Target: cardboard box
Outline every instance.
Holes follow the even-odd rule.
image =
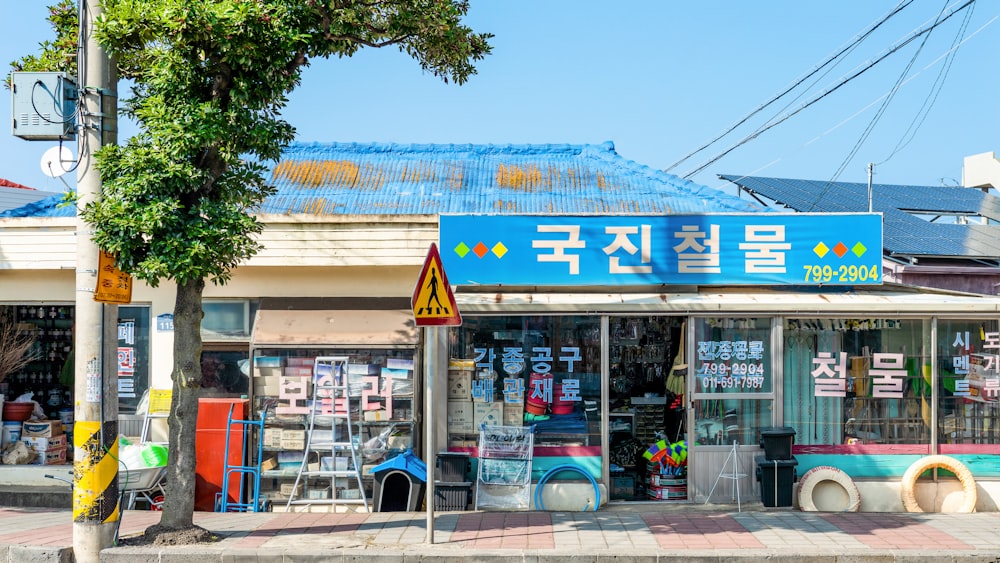
[[[389,379],[413,379],[413,371],[411,370],[396,368],[390,368],[386,367],[381,369],[381,377]]]
[[[283,367],[285,364],[285,358],[278,356],[260,356],[254,358],[254,368],[273,367]]]
[[[364,412],[364,420],[368,422],[379,421],[383,421],[388,420],[388,415],[385,409],[380,409],[376,410],[369,410]]]
[[[312,366],[287,366],[282,369],[282,375],[290,377],[312,377],[313,373],[313,369]]]
[[[449,360],[448,369],[473,370],[475,369],[475,360],[469,359],[461,359],[451,358]]]
[[[461,401],[449,400],[447,403],[447,411],[448,431],[455,433],[471,433],[475,432],[473,421],[474,412],[472,400],[466,401]]]
[[[285,366],[290,367],[308,367],[311,369],[314,365],[315,361],[315,357],[288,357],[285,361]]]
[[[45,420],[43,421],[26,421],[22,423],[22,438],[29,437],[49,437],[63,434],[63,422],[60,420]]]
[[[263,434],[263,442],[262,446],[265,448],[281,448],[282,428],[276,427],[265,427]]]
[[[278,396],[280,392],[280,376],[274,375],[270,376],[258,376],[253,378],[253,391],[255,396]],[[280,369],[278,368],[268,368],[271,369]]]
[[[523,403],[503,403],[503,425],[508,426],[522,426],[523,424],[524,412]]]
[[[44,452],[38,452],[38,456],[33,463],[35,465],[62,465],[67,463],[67,448],[65,447],[55,449],[51,449]]]
[[[393,369],[400,369],[412,371],[414,370],[414,359],[390,358],[386,359],[386,367]]]
[[[281,437],[281,449],[298,450],[304,449],[305,445],[305,430],[297,429],[286,429],[288,428],[282,430]]]
[[[471,400],[471,386],[473,370],[469,369],[448,369],[448,391],[447,396],[449,400]]]
[[[266,471],[276,469],[278,466],[278,461],[276,456],[270,456],[261,461],[261,470]]]
[[[282,373],[282,367],[274,366],[276,367],[255,367],[253,371],[253,377],[255,380],[259,378],[266,377],[279,377]]]
[[[67,445],[66,437],[63,433],[59,435],[50,437],[25,437],[21,439],[32,451],[39,452],[44,452],[50,450],[54,450],[62,448],[65,449]]]
[[[503,402],[496,401],[488,403],[474,403],[473,424],[474,431],[478,430],[482,424],[494,426],[503,425]]]
[[[378,375],[381,370],[381,366],[377,364],[347,364],[347,373],[350,375]]]
[[[301,494],[302,486],[300,482],[296,487],[296,483],[282,483],[280,487],[280,492],[283,496],[288,497],[293,495],[293,492],[297,496]]]

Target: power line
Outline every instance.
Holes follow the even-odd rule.
[[[663,170],[668,172],[680,164],[718,141],[746,122],[752,117],[786,95],[822,69],[835,61],[848,52],[854,49],[871,34],[891,18],[908,6],[914,0],[902,0],[894,9],[870,26],[848,44],[813,68],[781,92],[770,99],[733,124],[723,132],[667,167]]]
[[[957,52],[957,48],[965,41],[965,33],[972,18],[973,12],[971,8],[966,14],[965,18],[957,33],[951,48],[948,52],[946,61],[936,78],[923,104],[893,150],[880,164],[887,162],[896,154],[910,143],[915,137],[917,132],[927,118],[941,91]]]
[[[884,99],[881,105],[851,150],[842,162],[840,166],[831,178],[829,182],[835,182],[840,176],[849,163],[854,158],[877,124],[878,123],[901,86],[908,73],[919,56],[930,37],[932,33],[928,32],[923,37],[919,45],[908,63],[900,74],[887,96]],[[947,8],[947,4],[949,0],[946,0],[934,22],[936,23]]]
[[[915,32],[856,72],[844,78],[838,83],[777,120],[762,126],[721,153],[684,175],[683,178],[688,179],[724,157],[737,148],[758,137],[765,132],[780,124],[822,99],[831,94],[846,84],[864,73],[889,56],[900,50],[914,40],[922,36],[945,22],[958,12],[971,4],[976,0],[967,0],[966,2],[930,26]]]

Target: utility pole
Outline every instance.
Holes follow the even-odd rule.
[[[78,111],[77,224],[77,262],[75,282],[76,323],[74,348],[75,368],[74,398],[75,404],[73,439],[74,451],[73,544],[75,562],[80,563],[98,563],[102,549],[113,545],[119,520],[118,456],[117,339],[117,306],[95,301],[94,292],[98,282],[100,252],[92,240],[90,226],[82,220],[80,211],[90,202],[101,197],[101,179],[94,162],[94,153],[103,146],[117,142],[117,68],[93,36],[93,24],[103,12],[100,0],[78,0],[79,29],[78,60],[78,89],[80,94]]]
[[[867,184],[868,206],[868,213],[871,213],[873,210],[873,201],[872,184],[874,169],[874,163],[868,163],[867,168]]]

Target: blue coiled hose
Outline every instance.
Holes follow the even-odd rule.
[[[560,472],[565,471],[573,471],[585,476],[594,487],[595,495],[595,501],[593,511],[597,511],[600,504],[600,490],[598,484],[591,474],[578,465],[574,464],[561,464],[551,468],[543,474],[536,485],[534,502],[537,510],[545,510],[542,499],[542,490],[544,485],[551,477]],[[583,510],[586,511],[586,506]]]

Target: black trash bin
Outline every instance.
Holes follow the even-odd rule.
[[[426,465],[408,449],[404,453],[374,467],[372,473],[374,477],[373,492],[374,510],[380,512],[407,511],[411,512],[420,510],[426,487]]]
[[[767,460],[788,460],[792,459],[792,447],[794,443],[795,429],[790,427],[769,427],[767,428],[762,428],[760,434],[760,447],[764,449],[764,454]]]
[[[797,475],[795,467],[798,463],[797,459],[777,460],[768,459],[764,456],[755,456],[756,470],[755,474],[756,480],[760,483],[761,499],[764,507],[793,507],[793,496],[794,484],[797,480]]]

